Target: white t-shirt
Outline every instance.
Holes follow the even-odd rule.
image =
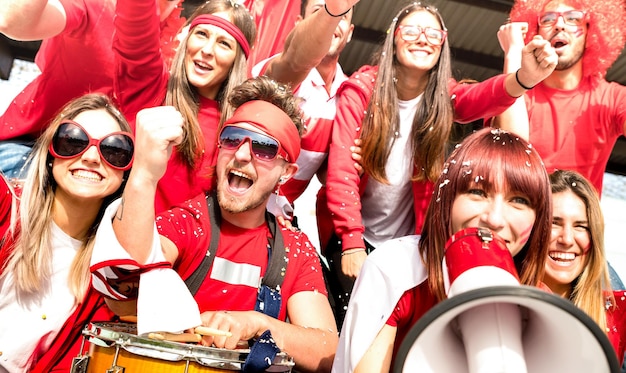
[[[0,372],[22,373],[28,370],[31,356],[36,348],[41,353],[47,350],[65,322],[75,309],[76,305],[74,297],[68,287],[68,276],[71,264],[81,245],[81,241],[74,239],[66,234],[55,224],[51,221],[53,254],[52,265],[52,274],[45,293],[25,299],[17,299],[14,287],[14,277],[9,273],[0,283]]]
[[[383,184],[369,177],[364,193],[361,198],[362,207],[361,211],[363,224],[365,228],[364,239],[377,248],[389,239],[415,234],[415,218],[411,177],[413,173],[413,163],[410,137],[413,120],[422,94],[414,99],[407,101],[399,101],[399,118],[400,122],[399,131],[396,137],[386,164],[386,174],[389,184]]]

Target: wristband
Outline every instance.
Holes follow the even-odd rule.
[[[365,249],[357,248],[353,249],[349,249],[342,252],[341,255],[342,256],[353,254],[358,252],[362,252],[366,250]]]
[[[515,77],[517,82],[523,89],[528,90],[530,90],[535,87],[534,86],[530,87],[527,86],[522,83],[519,79],[518,74],[520,70],[521,69],[518,69],[515,74]]]
[[[351,9],[352,8],[350,8],[344,12],[340,14],[336,15],[330,12],[327,7],[325,3],[324,5],[325,11],[332,17],[339,18],[337,17],[342,17],[348,13]]]

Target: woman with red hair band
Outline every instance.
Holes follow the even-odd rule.
[[[551,216],[550,189],[548,175],[538,154],[528,142],[511,133],[497,129],[485,128],[469,136],[454,150],[445,163],[443,170],[435,184],[435,191],[427,209],[421,236],[408,236],[387,241],[368,256],[357,279],[340,336],[340,340],[333,367],[333,372],[388,372],[393,366],[398,348],[413,325],[431,308],[447,298],[444,277],[443,261],[446,242],[458,231],[474,227],[488,229],[504,240],[514,262],[521,284],[539,286],[548,252]]]
[[[247,78],[247,59],[256,34],[256,27],[250,14],[244,6],[228,0],[211,0],[199,6],[188,19],[188,28],[174,57],[170,68],[161,56],[158,32],[159,24],[154,0],[118,0],[116,8],[116,35],[113,45],[116,55],[115,95],[124,114],[133,122],[140,109],[162,105],[172,106],[182,115],[184,122],[184,137],[182,143],[175,147],[165,174],[160,181],[155,202],[156,211],[160,212],[210,189],[212,185],[212,167],[215,161],[217,134],[222,122],[232,114],[233,110],[227,99],[228,93]]]

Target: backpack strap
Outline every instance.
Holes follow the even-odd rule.
[[[262,279],[258,289],[255,310],[277,319],[280,311],[282,300],[280,289],[284,279],[288,260],[285,255],[286,251],[282,234],[278,228],[275,216],[266,211],[265,216],[271,235],[268,239],[268,267],[265,275]],[[206,196],[211,228],[211,239],[206,255],[199,266],[185,282],[194,296],[206,277],[215,257],[220,235],[219,222],[221,218],[216,196],[213,192]],[[242,367],[242,372],[247,373],[263,372],[268,368],[276,355],[280,350],[276,345],[268,329],[259,340],[250,340],[251,346],[250,352]]]
[[[266,285],[272,289],[279,289],[283,282],[286,270],[287,263],[284,240],[282,233],[278,227],[276,217],[267,211],[265,213],[271,235],[269,239],[268,257],[268,268],[262,280],[262,284]]]
[[[186,284],[192,295],[195,295],[199,289],[213,263],[216,253],[219,240],[219,233],[220,227],[218,222],[221,218],[216,196],[214,193],[206,194],[206,198],[211,228],[211,235],[210,244],[206,254],[199,266],[195,270],[185,281]]]

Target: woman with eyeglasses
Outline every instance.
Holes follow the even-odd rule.
[[[466,123],[502,112],[531,86],[542,80],[553,70],[557,56],[547,41],[533,40],[525,47],[522,67],[516,74],[500,75],[477,84],[459,84],[452,79],[450,50],[447,30],[440,14],[435,8],[419,3],[412,3],[399,11],[391,24],[374,66],[364,66],[349,79],[338,92],[338,105],[329,157],[327,196],[335,235],[324,251],[330,267],[329,284],[335,300],[339,327],[348,303],[353,284],[368,253],[387,240],[421,232],[425,211],[433,191],[433,182],[441,171],[453,121]],[[351,147],[357,138],[361,138],[362,164],[365,172],[362,178],[352,163]]]
[[[626,294],[625,290],[611,291],[604,244],[604,221],[599,198],[597,192],[590,182],[576,171],[558,170],[550,174],[552,193],[553,211],[552,228],[550,248],[545,266],[543,281],[555,294],[570,300],[589,315],[607,334],[617,354],[619,361],[623,362],[626,345]]]
[[[0,190],[1,206],[18,205],[10,210],[11,225],[2,238],[0,249],[0,340],[0,371],[17,372],[50,372],[56,370],[69,371],[71,359],[78,354],[83,326],[92,319],[102,321],[111,320],[113,314],[105,307],[103,298],[90,287],[90,260],[97,226],[108,203],[121,195],[124,183],[133,161],[134,143],[129,124],[107,97],[99,94],[89,94],[76,99],[67,104],[38,139],[30,159],[31,164],[19,200],[4,182]]]
[[[199,6],[189,18],[186,30],[181,33],[182,38],[170,68],[162,56],[159,40],[159,21],[154,0],[118,0],[116,6],[116,36],[113,42],[116,59],[115,95],[122,111],[133,124],[138,112],[145,108],[163,105],[172,106],[182,114],[184,122],[184,135],[182,143],[175,147],[165,174],[159,183],[155,203],[156,211],[160,212],[210,189],[213,181],[212,170],[215,161],[217,134],[222,122],[232,114],[233,110],[226,97],[233,88],[247,79],[247,61],[256,33],[256,27],[251,15],[244,6],[229,0],[211,0]]]

